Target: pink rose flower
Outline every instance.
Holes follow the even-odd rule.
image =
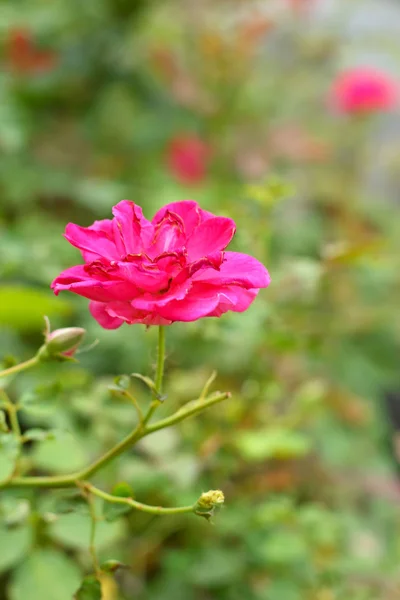
[[[333,83],[330,95],[330,100],[333,107],[337,110],[343,113],[360,114],[365,114],[380,111],[386,111],[392,109],[397,105],[399,97],[399,87],[397,82],[388,75],[372,68],[366,67],[362,67],[348,70],[340,73]]]
[[[203,140],[193,135],[175,137],[170,143],[167,150],[167,164],[170,171],[182,184],[196,184],[202,182],[206,175],[207,165],[210,153],[210,148]]]
[[[235,232],[235,222],[229,218],[219,217],[201,209],[195,201],[182,201],[169,204],[158,211],[151,222],[144,218],[140,207],[124,199],[113,208],[114,219],[97,221],[87,229],[71,223],[67,225],[65,237],[71,244],[80,249],[85,263],[65,270],[50,285],[56,294],[63,290],[68,290],[91,300],[89,307],[93,317],[106,329],[118,328],[125,322],[129,324],[138,323],[149,325],[171,324],[176,321],[194,321],[203,317],[219,317],[227,311],[243,312],[250,306],[260,289],[269,286],[270,278],[265,267],[253,257],[235,252],[225,251]]]

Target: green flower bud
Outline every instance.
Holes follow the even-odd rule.
[[[197,515],[202,516],[208,519],[213,515],[215,511],[222,507],[225,499],[222,490],[211,490],[207,492],[202,494],[198,500],[194,508],[194,511]]]
[[[45,343],[41,350],[43,357],[51,358],[52,357],[60,357],[60,356],[68,358],[72,357],[80,344],[86,332],[85,329],[77,327],[70,327],[68,328],[63,328],[55,330],[50,333],[46,333],[45,338]]]

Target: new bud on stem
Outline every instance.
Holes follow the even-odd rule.
[[[86,331],[85,329],[78,327],[59,328],[51,332],[46,329],[45,336],[45,342],[39,351],[39,355],[41,359],[59,358],[63,358],[67,359],[72,357],[81,343]]]
[[[210,490],[209,492],[203,493],[197,501],[194,507],[194,512],[198,515],[210,519],[216,510],[217,510],[223,506],[225,498],[223,492],[220,490]]]

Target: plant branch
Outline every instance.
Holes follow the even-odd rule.
[[[27,487],[60,488],[73,487],[80,481],[86,480],[104,466],[109,463],[142,438],[154,432],[176,424],[193,415],[230,397],[230,392],[219,392],[203,400],[197,399],[187,404],[172,415],[153,424],[147,426],[140,424],[129,434],[115,446],[94,462],[83,470],[64,476],[48,476],[18,477],[0,485],[0,489],[3,487]]]
[[[231,396],[230,392],[217,392],[205,400],[198,399],[188,403],[172,415],[153,424],[146,427],[146,435],[158,430],[174,425],[187,418],[194,415],[211,406],[229,398]]]
[[[24,362],[20,363],[2,371],[0,371],[0,378],[15,374],[32,367],[38,364],[40,361],[39,357],[37,355]]]
[[[147,505],[136,501],[134,499],[130,498],[116,496],[106,493],[90,484],[84,483],[83,485],[88,492],[99,497],[108,502],[118,504],[124,504],[130,506],[135,509],[144,512],[155,515],[165,515],[180,514],[194,512],[196,504],[188,506],[167,508],[156,506]]]

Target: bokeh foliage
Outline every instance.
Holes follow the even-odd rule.
[[[54,326],[82,325],[98,346],[80,357],[80,365],[60,364],[57,370],[42,367],[12,380],[9,395],[23,403],[22,427],[35,429],[26,461],[39,473],[66,473],[82,467],[128,432],[134,420],[133,408],[108,392],[117,375],[135,372],[151,374],[155,356],[155,332],[137,326],[104,332],[90,317],[85,299],[65,295],[54,299],[48,285],[61,269],[78,262],[78,253],[60,236],[68,220],[84,225],[109,216],[112,205],[124,197],[139,203],[148,217],[165,202],[193,197],[206,209],[235,218],[238,229],[232,248],[254,255],[268,266],[273,282],[246,314],[171,326],[168,331],[167,398],[160,413],[165,415],[197,396],[213,369],[218,371],[217,388],[230,390],[233,398],[198,418],[152,436],[95,477],[104,490],[123,480],[132,485],[136,498],[151,504],[171,505],[190,503],[206,488],[223,488],[228,504],[211,525],[190,516],[153,518],[136,512],[100,524],[96,541],[101,560],[116,559],[131,567],[103,580],[103,596],[108,600],[131,598],[159,600],[335,600],[389,600],[399,595],[398,493],[392,439],[383,404],[384,391],[398,384],[399,210],[389,193],[368,186],[368,175],[377,167],[376,147],[380,148],[380,174],[398,196],[397,144],[379,145],[379,128],[391,118],[383,115],[362,119],[333,116],[326,105],[326,92],[340,65],[347,5],[337,20],[317,20],[292,11],[292,3],[206,2],[103,0],[5,0],[0,7],[0,28],[3,68],[0,77],[0,274],[0,354],[6,362],[29,357],[42,342],[43,315],[48,315]],[[90,568],[88,513],[63,491],[32,495],[15,490],[0,495],[0,597],[9,600],[68,600]],[[169,142],[183,134],[199,137],[212,148],[204,179],[196,184],[182,184],[168,167]],[[0,474],[14,451],[12,440],[0,433]],[[30,38],[30,60],[15,60],[15,38]],[[140,402],[147,403],[146,389],[137,381],[133,387]],[[400,47],[391,49],[392,61],[399,63]]]

